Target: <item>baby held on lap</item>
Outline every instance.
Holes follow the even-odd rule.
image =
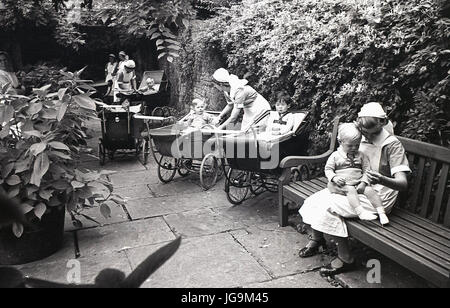
[[[332,192],[338,193],[344,191],[350,205],[361,220],[371,220],[376,219],[376,215],[371,212],[366,210],[361,206],[358,194],[364,194],[378,213],[381,224],[387,224],[389,221],[385,213],[381,199],[376,192],[371,186],[366,173],[370,168],[370,164],[367,156],[358,150],[363,136],[354,123],[345,123],[339,126],[338,134],[339,148],[328,158],[325,168],[325,174],[328,179],[328,189]]]

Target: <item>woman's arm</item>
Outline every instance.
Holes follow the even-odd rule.
[[[236,121],[239,115],[241,109],[234,107],[229,118],[221,125],[220,124],[219,129],[226,129],[227,126],[232,122]]]
[[[232,110],[233,105],[231,104],[227,104],[219,115],[219,119],[223,118],[224,116]]]
[[[398,191],[403,191],[407,190],[408,184],[406,172],[399,172],[395,173],[393,178],[385,176],[377,172],[373,171],[367,171],[367,176],[371,184],[380,184],[382,185]]]

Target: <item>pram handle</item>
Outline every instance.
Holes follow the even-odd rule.
[[[170,117],[152,116],[147,116],[139,114],[135,114],[134,117],[135,119],[148,120],[159,121],[163,121],[169,119],[174,117]]]

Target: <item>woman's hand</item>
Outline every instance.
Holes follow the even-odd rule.
[[[332,180],[332,182],[336,184],[337,186],[342,187],[346,185],[346,183],[345,178],[344,178],[340,176],[334,176]]]
[[[371,184],[383,184],[384,180],[384,176],[377,172],[376,171],[368,170],[367,172],[367,176]]]

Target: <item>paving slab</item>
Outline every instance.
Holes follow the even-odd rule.
[[[188,239],[183,239],[180,247],[173,257],[164,264],[161,268],[157,270],[143,286],[155,288],[203,288],[236,287],[242,286],[254,282],[265,281],[271,278],[260,265],[227,233],[219,234]],[[134,268],[151,253],[157,250],[162,245],[154,245],[150,246],[127,250],[126,252]]]
[[[82,213],[92,218],[101,224],[100,225],[82,216],[75,217],[82,223],[82,227],[75,227],[72,222],[70,215],[66,215],[65,226],[65,231],[71,231],[89,228],[102,226],[122,222],[129,221],[128,215],[126,213],[123,207],[112,202],[109,202],[108,204],[111,210],[111,217],[105,218],[100,212],[100,208],[98,207],[93,208],[85,210]]]
[[[177,195],[184,194],[197,193],[201,193],[205,191],[200,186],[199,180],[194,178],[180,178],[175,179],[177,180],[166,184],[160,182],[155,184],[149,184],[148,186],[151,191],[155,197],[161,197]]]
[[[271,224],[261,225],[249,227],[244,230],[239,230],[231,232],[238,242],[242,244],[274,277],[279,277],[313,270],[329,263],[329,257],[321,254],[308,258],[301,259],[298,255],[298,251],[308,243],[308,237],[300,234],[291,227],[280,228],[276,222]]]
[[[146,198],[151,198],[155,197],[147,185],[148,184],[143,184],[137,183],[133,186],[123,187],[118,188],[114,187],[114,193],[117,194],[126,201],[127,201]]]
[[[174,235],[162,218],[152,218],[139,221],[122,223],[85,230],[77,231],[78,240],[81,256],[89,256],[108,253],[108,252],[119,251],[127,248],[159,243],[174,239]]]
[[[115,189],[116,188],[130,187],[139,184],[155,184],[160,182],[158,178],[155,170],[144,170],[146,171],[123,172],[118,172],[109,176],[110,179]]]
[[[80,163],[80,168],[83,168],[93,170],[105,170],[125,172],[130,172],[147,170],[145,166],[133,155],[135,154],[130,154],[123,157],[119,156],[112,161],[107,158],[104,166],[100,166],[99,161],[88,161]]]
[[[279,278],[268,281],[246,285],[245,288],[334,288],[325,278],[321,277],[317,271],[293,275]]]
[[[105,268],[113,268],[121,271],[128,275],[131,271],[131,267],[125,254],[125,253],[114,252],[116,253],[112,253],[93,257],[74,259],[70,259],[70,264],[68,259],[63,259],[53,262],[48,262],[42,261],[32,265],[25,266],[20,269],[24,274],[34,278],[42,279],[65,284],[73,281],[69,280],[72,276],[70,271],[74,269],[74,261],[79,262],[80,268],[80,284],[93,284],[98,273]]]
[[[179,195],[164,197],[147,198],[139,199],[134,199],[127,202],[126,207],[128,212],[133,220],[143,218],[159,216],[189,211],[204,208],[229,207],[231,206],[223,192],[221,193],[211,192],[207,192],[194,194],[186,194],[181,197]]]
[[[380,262],[381,272],[379,283],[373,280],[374,276],[372,275],[373,271],[369,273],[374,267],[367,267],[367,260],[361,261],[357,270],[341,274],[335,277],[337,281],[346,287],[353,288],[427,288],[431,286],[425,280],[403,267],[391,260],[379,254],[376,256],[372,255],[371,258]],[[371,284],[367,278],[369,274]]]
[[[211,209],[207,209],[201,209],[179,213],[166,215],[164,218],[174,232],[179,235],[186,237],[200,236],[205,235],[214,234],[231,230],[239,229],[245,226],[239,222],[234,221],[215,212]]]
[[[278,195],[271,193],[265,193],[261,195],[248,200],[239,205],[232,206],[228,201],[223,207],[215,208],[215,212],[234,221],[238,221],[246,226],[276,222],[278,221]],[[226,199],[225,193],[221,192],[225,199]]]

